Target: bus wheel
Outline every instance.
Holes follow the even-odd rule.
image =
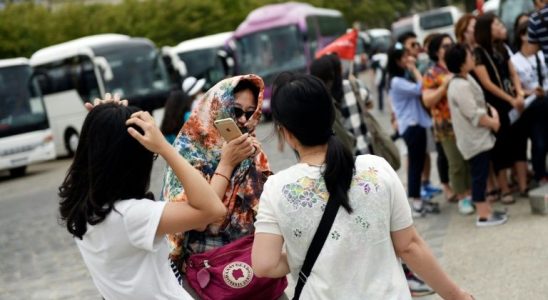
[[[12,177],[21,177],[25,175],[26,173],[27,166],[24,166],[15,168],[9,170]]]
[[[78,143],[79,137],[78,133],[75,131],[71,129],[66,132],[65,137],[65,146],[69,156],[72,157],[76,151]]]

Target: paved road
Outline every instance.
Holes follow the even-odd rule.
[[[29,173],[25,178],[11,179],[7,173],[0,173],[0,299],[100,299],[72,239],[57,221],[57,189],[70,163],[70,159],[62,159],[29,167]],[[473,217],[462,217],[457,214],[455,206],[442,203],[442,214],[416,220],[415,224],[445,268],[458,283],[475,294],[478,299],[547,299],[548,287],[548,217],[531,216],[526,200],[521,200],[510,209],[511,215],[510,223],[501,227],[477,230],[473,225]],[[263,142],[274,171],[278,171],[297,161],[288,149],[283,154],[277,151],[277,140],[272,134],[272,123],[263,123],[258,129],[258,136]],[[151,189],[157,196],[160,190],[165,163],[158,158],[153,169]],[[375,113],[383,124],[389,124],[386,114]],[[405,183],[405,176],[400,169],[400,177]],[[437,178],[434,167],[432,178]],[[440,299],[437,297],[427,297],[423,299]]]

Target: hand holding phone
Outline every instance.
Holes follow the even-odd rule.
[[[229,142],[236,138],[241,137],[242,133],[232,118],[225,118],[227,119],[222,119],[214,121],[214,124],[219,131],[220,135],[225,139],[225,141]]]

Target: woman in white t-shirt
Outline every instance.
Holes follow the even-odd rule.
[[[412,299],[398,256],[445,299],[472,299],[470,295],[461,290],[442,270],[426,244],[414,229],[410,209],[404,189],[396,173],[384,159],[370,155],[359,156],[354,160],[353,156],[332,133],[334,113],[330,97],[323,83],[317,77],[292,73],[283,73],[275,80],[272,101],[272,116],[281,137],[297,154],[300,163],[269,177],[265,185],[258,211],[252,257],[252,265],[257,276],[275,278],[285,276],[290,273],[294,281],[298,281],[301,268],[310,244],[324,212],[327,201],[338,201],[341,206],[323,247],[301,293],[301,299]],[[281,250],[285,241],[286,252]]]
[[[63,183],[59,189],[61,219],[65,222],[67,229],[74,237],[85,263],[98,290],[105,299],[192,299],[179,284],[171,268],[168,245],[164,234],[182,232],[203,227],[224,215],[227,210],[206,180],[167,143],[150,114],[122,104],[118,101],[109,100],[104,102],[117,102],[101,104],[94,107],[88,106],[91,110],[84,121],[78,147],[72,164]],[[185,187],[189,202],[155,202],[148,191],[154,153],[161,155],[173,169]]]
[[[519,24],[516,31],[516,46],[519,51],[511,57],[511,61],[519,77],[526,96],[535,94],[537,97],[524,111],[517,121],[517,130],[520,130],[521,142],[523,151],[525,151],[527,138],[531,138],[531,158],[534,175],[536,181],[542,183],[548,182],[548,173],[546,167],[546,157],[548,150],[548,122],[546,117],[548,114],[548,101],[547,97],[548,85],[548,70],[546,66],[544,56],[542,51],[538,51],[536,45],[529,43],[527,33],[528,23]],[[526,162],[521,162],[522,173],[526,171],[527,166]],[[523,196],[527,196],[525,192]]]

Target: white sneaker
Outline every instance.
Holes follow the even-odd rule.
[[[471,200],[469,197],[462,198],[464,199],[459,200],[458,205],[459,212],[464,215],[468,215],[473,213],[475,210]]]

